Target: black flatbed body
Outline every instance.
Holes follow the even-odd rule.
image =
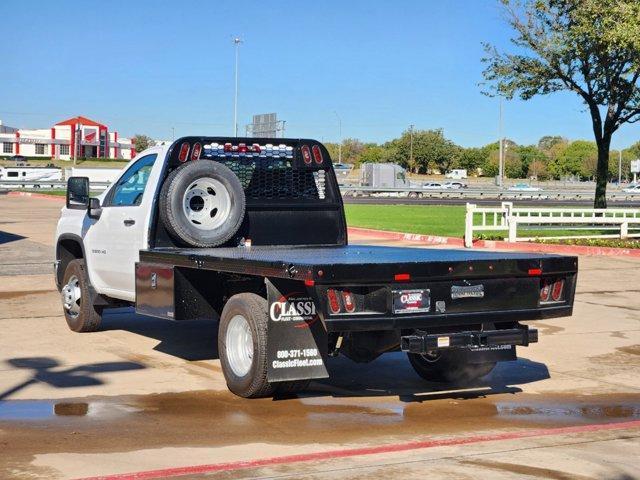
[[[350,283],[393,282],[397,274],[409,275],[412,282],[440,279],[509,277],[530,276],[532,271],[540,270],[545,274],[561,274],[577,272],[577,258],[570,256],[452,249],[395,247],[359,245],[339,246],[261,246],[218,248],[157,248],[140,251],[140,262],[220,271],[224,272],[300,280],[312,280],[317,284]]]

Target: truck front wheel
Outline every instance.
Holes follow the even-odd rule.
[[[69,262],[64,273],[61,292],[61,296],[65,318],[70,329],[76,332],[87,332],[96,331],[100,326],[102,311],[102,307],[96,307],[94,303],[95,298],[95,294],[90,284],[88,276],[86,272],[85,261],[82,259],[76,259]]]
[[[429,352],[425,354],[418,354],[408,353],[409,360],[416,373],[426,380],[432,382],[440,382],[462,384],[470,382],[480,378],[490,373],[496,365],[496,362],[476,363],[469,363],[463,352],[458,352],[454,350],[447,350],[439,352]]]

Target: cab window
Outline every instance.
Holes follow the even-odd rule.
[[[137,206],[141,204],[145,188],[154,163],[158,154],[152,154],[143,157],[133,164],[117,182],[110,196],[109,206]]]

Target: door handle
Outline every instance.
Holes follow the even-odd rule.
[[[125,226],[131,226],[135,224],[135,220],[131,219],[125,219],[123,223],[124,223]]]

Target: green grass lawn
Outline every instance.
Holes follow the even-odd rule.
[[[345,207],[347,222],[349,226],[401,232],[454,237],[462,238],[464,235],[466,206],[407,205],[371,205],[347,204]],[[578,231],[574,230],[539,230],[519,228],[518,235],[522,237],[539,237],[581,235],[595,235],[601,233],[616,233],[615,231],[591,230]],[[507,236],[507,231],[486,231],[473,235],[487,239],[501,239]]]
[[[370,205],[346,204],[345,209],[348,226],[411,233],[426,234],[457,237],[464,236],[465,213],[466,206],[394,205]]]

